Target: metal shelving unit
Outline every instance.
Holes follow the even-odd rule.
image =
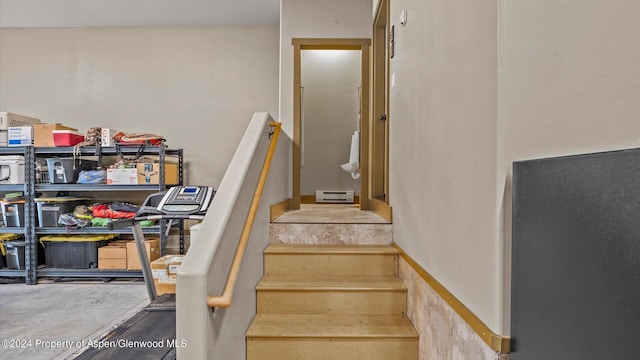
[[[36,158],[73,156],[74,147],[40,147],[0,148],[0,155],[21,155],[25,157],[25,183],[17,185],[0,185],[0,192],[24,191],[25,197],[25,227],[6,227],[0,228],[0,233],[10,233],[23,234],[25,239],[25,270],[16,270],[0,269],[0,277],[9,277],[24,276],[27,284],[37,284],[37,277],[69,277],[92,278],[142,277],[141,271],[133,270],[71,269],[55,269],[38,266],[37,255],[38,235],[67,234],[132,234],[131,228],[112,231],[101,227],[91,227],[79,229],[68,229],[64,227],[38,227],[36,219],[35,193],[46,192],[143,192],[149,193],[166,190],[165,177],[165,161],[168,156],[177,160],[178,170],[178,184],[182,185],[184,172],[183,149],[167,149],[164,145],[158,146],[145,145],[144,147],[134,146],[100,147],[93,146],[81,147],[75,155],[85,157],[90,156],[98,158],[98,164],[102,163],[104,156],[112,157],[117,156],[129,158],[139,156],[156,156],[160,164],[158,174],[160,183],[151,185],[118,185],[96,184],[36,184]],[[161,243],[161,251],[163,256],[166,250],[167,228],[168,223],[163,220],[156,226],[143,228],[143,233],[160,235]],[[183,223],[175,225],[180,231],[180,252],[184,253],[184,238]]]
[[[23,235],[25,243],[25,270],[16,270],[5,268],[0,268],[0,277],[24,277],[27,284],[36,284],[36,279],[35,268],[37,264],[37,255],[36,251],[34,225],[31,220],[34,216],[33,192],[34,172],[33,168],[34,160],[34,152],[33,147],[0,147],[0,156],[17,155],[24,157],[24,176],[25,182],[22,184],[0,184],[0,192],[4,193],[13,192],[23,192],[25,201],[24,212],[24,216],[25,222],[24,227],[4,227],[0,228],[0,233],[7,234],[18,234]]]

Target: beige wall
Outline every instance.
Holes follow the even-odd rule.
[[[636,0],[600,1],[540,1],[501,1],[502,16],[500,38],[500,112],[498,120],[500,147],[497,177],[498,195],[505,195],[497,201],[504,209],[506,247],[505,252],[505,312],[509,313],[511,206],[510,170],[512,161],[638,147],[640,143],[640,40],[640,2]]]
[[[640,2],[636,0],[565,2],[559,7],[556,1],[545,0],[536,2],[516,1],[503,1],[504,16],[502,33],[501,92],[502,115],[500,119],[505,131],[504,146],[505,165],[514,160],[634,147],[639,145],[640,131]]]
[[[304,88],[303,115],[304,124],[303,145],[303,168],[301,172],[301,195],[315,195],[315,190],[337,190],[341,191],[352,190],[359,196],[360,182],[352,179],[351,175],[340,168],[341,164],[347,163],[349,159],[352,135],[356,129],[358,101],[358,88],[361,84],[361,59],[360,50],[303,50],[301,56],[301,83]]]
[[[281,68],[280,85],[280,120],[283,124],[283,129],[291,138],[293,135],[293,47],[291,43],[291,38],[371,38],[372,27],[371,16],[371,0],[328,0],[324,1],[308,0],[281,0],[280,49],[280,64]]]
[[[394,210],[394,240],[496,332],[509,335],[511,198],[510,171],[512,161],[606,150],[638,147],[640,136],[640,44],[636,36],[640,31],[640,4],[635,0],[610,2],[550,1],[480,1],[459,5],[450,1],[391,0],[391,23],[396,26],[396,54],[390,65],[396,79],[396,87],[391,90],[390,131],[391,141],[390,200]],[[405,28],[399,24],[400,10],[408,10],[408,23]]]
[[[112,127],[129,132],[150,132],[165,135],[169,147],[185,149],[188,182],[217,186],[253,113],[259,111],[277,112],[278,56],[278,26],[261,27],[55,28],[0,28],[0,109],[37,117],[47,122],[59,122],[79,128],[83,133],[91,126]]]
[[[502,331],[501,309],[502,287],[501,277],[502,245],[498,239],[496,198],[497,138],[496,126],[497,102],[496,56],[497,52],[497,10],[495,1],[487,0],[468,2],[409,0],[391,0],[391,24],[395,26],[395,55],[391,62],[391,72],[395,73],[396,85],[390,92],[390,200],[394,213],[394,241],[495,331]],[[407,9],[409,21],[405,27],[400,25],[400,11]]]

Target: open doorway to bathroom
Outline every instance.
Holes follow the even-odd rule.
[[[293,39],[294,51],[294,140],[292,181],[293,189],[291,209],[299,209],[302,202],[314,202],[316,190],[339,191],[353,190],[359,197],[361,209],[368,209],[368,195],[368,163],[363,159],[368,159],[369,134],[368,130],[369,108],[369,39]],[[352,153],[352,140],[356,140],[357,158],[357,166],[348,166],[354,164]]]
[[[310,49],[301,51],[301,165],[300,169],[301,183],[301,203],[313,203],[317,200],[316,192],[327,193],[326,198],[351,198],[342,194],[353,194],[356,203],[360,193],[359,150],[359,143],[361,108],[361,55],[359,50],[320,50]]]

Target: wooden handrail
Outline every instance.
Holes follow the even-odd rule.
[[[207,301],[208,306],[213,308],[218,307],[226,308],[231,306],[234,288],[242,262],[252,228],[257,212],[269,171],[272,159],[275,152],[278,139],[281,128],[281,123],[273,121],[270,124],[274,129],[268,151],[266,155],[250,208],[247,215],[236,251],[234,257],[222,296],[208,296]]]

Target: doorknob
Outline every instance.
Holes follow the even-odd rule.
[[[380,114],[380,120],[382,121],[386,121],[387,119],[387,118],[386,114],[382,114],[381,116]]]

